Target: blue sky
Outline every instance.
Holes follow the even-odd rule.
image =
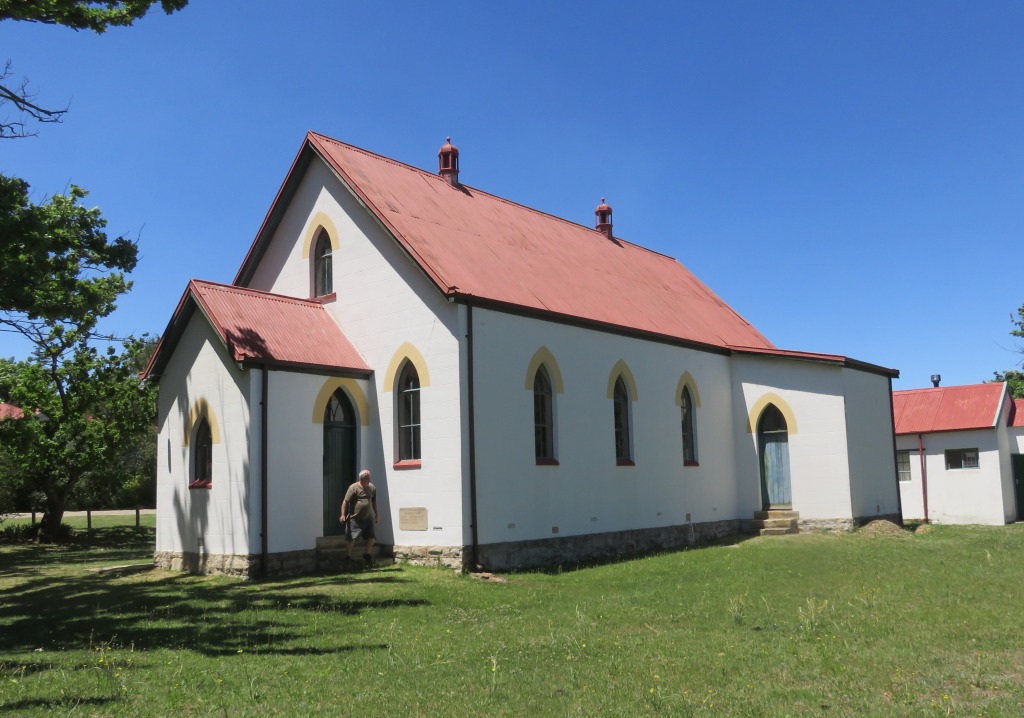
[[[47,106],[71,105],[65,123],[40,127],[39,137],[0,144],[0,171],[28,179],[38,200],[78,183],[92,192],[86,202],[102,207],[111,232],[138,239],[141,258],[133,289],[103,328],[115,333],[161,333],[189,277],[231,282],[308,128],[419,167],[436,169],[436,152],[448,134],[459,148],[464,183],[589,226],[602,196],[614,207],[616,235],[677,258],[781,348],[842,354],[902,371],[895,388],[926,387],[931,373],[942,373],[945,385],[982,381],[1018,362],[1009,317],[1024,301],[1016,269],[1024,224],[1024,2],[583,2],[465,3],[229,0],[194,0],[176,15],[151,14],[132,28],[93,34],[27,23],[0,23],[0,52]],[[0,333],[0,355],[25,356],[28,347]]]

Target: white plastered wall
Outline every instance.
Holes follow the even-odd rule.
[[[1000,469],[999,440],[995,429],[979,430],[929,433],[923,436],[927,481],[928,519],[936,523],[957,524],[1005,524],[1002,480]],[[923,492],[918,444],[918,435],[897,436],[897,450],[911,450],[911,481],[900,483],[904,519],[924,519]],[[979,467],[975,469],[946,469],[945,450],[975,448],[979,450]]]
[[[254,497],[249,476],[254,475],[250,448],[249,376],[236,368],[204,317],[197,311],[188,323],[159,382],[158,421],[159,425],[157,481],[157,551],[215,554],[249,554],[252,543],[252,527],[249,519]],[[209,409],[209,418],[214,436],[212,459],[212,488],[188,489],[191,476],[191,438],[186,436],[190,413],[205,402]]]
[[[842,368],[842,373],[845,401],[852,509],[854,517],[898,514],[900,509],[897,499],[897,483],[893,437],[893,423],[890,382],[887,377],[851,368]]]
[[[684,524],[737,518],[737,507],[728,357],[474,307],[473,320],[475,408],[479,541],[485,544]],[[543,347],[553,356],[563,381],[563,391],[554,396],[556,466],[538,466],[535,459],[532,378],[527,371],[536,352]],[[637,400],[630,403],[634,466],[618,466],[615,458],[613,404],[607,393],[612,369],[622,359],[636,381]],[[675,394],[685,371],[690,373],[701,401],[695,416],[698,467],[683,467],[681,417]]]
[[[439,292],[323,162],[313,161],[302,179],[249,286],[261,290],[302,297],[310,296],[311,274],[309,258],[303,256],[304,244],[326,216],[329,231],[336,232],[338,247],[333,253],[333,288],[338,298],[325,304],[374,373],[365,388],[371,413],[368,426],[362,426],[360,466],[372,470],[382,516],[378,530],[380,541],[400,545],[462,546],[467,542],[468,528],[464,524],[462,499],[464,491],[459,372],[458,311]],[[387,371],[401,348],[409,344],[423,358],[428,376],[421,376],[422,459],[420,469],[396,469],[395,394],[387,387],[396,378]],[[398,516],[402,508],[426,510],[428,530],[402,530]],[[308,423],[301,444],[320,462],[322,455],[322,427]],[[322,499],[317,495],[315,512],[318,517]]]
[[[732,369],[734,408],[737,416],[735,430],[740,509],[745,518],[762,507],[756,428],[759,415],[750,417],[751,411],[769,395],[780,398],[796,418],[796,432],[790,427],[789,441],[792,505],[802,519],[854,519],[851,492],[843,377],[841,368],[819,363],[778,358],[737,356],[733,358]],[[892,448],[890,439],[881,449]]]

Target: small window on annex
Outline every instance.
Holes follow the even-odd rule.
[[[534,415],[535,457],[539,463],[551,463],[555,461],[554,440],[553,403],[553,393],[549,375],[543,365],[537,369],[534,380],[533,392],[534,402]]]
[[[902,450],[896,452],[898,478],[899,482],[911,482],[911,467],[910,450]]]
[[[977,448],[968,448],[966,449],[953,449],[945,451],[946,469],[979,469],[979,456]]]
[[[620,375],[616,380],[613,393],[615,441],[616,460],[621,463],[630,464],[632,460],[630,444],[630,437],[629,394],[623,379]]]
[[[695,438],[695,431],[694,408],[692,397],[688,388],[684,387],[680,398],[681,416],[682,442],[684,465],[693,466],[698,465]]]
[[[398,446],[398,461],[415,461],[421,459],[420,383],[418,374],[412,362],[407,361],[400,374],[398,382],[397,402]]]
[[[212,434],[208,421],[204,418],[200,422],[196,430],[192,445],[192,479],[187,488],[212,488]]]
[[[330,237],[326,230],[321,229],[316,240],[314,254],[314,296],[320,297],[329,295],[333,293],[332,247]]]

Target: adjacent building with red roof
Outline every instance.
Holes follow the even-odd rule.
[[[459,150],[447,141],[438,153],[438,170],[430,172],[309,132],[231,285],[193,280],[185,290],[146,373],[160,385],[157,561],[163,566],[244,574],[306,570],[328,563],[345,545],[339,504],[360,468],[372,470],[380,512],[378,544],[402,560],[497,569],[680,546],[740,530],[764,509],[786,510],[784,525],[850,527],[862,519],[899,514],[892,432],[891,380],[897,371],[842,356],[780,349],[679,262],[614,234],[612,205],[601,198],[592,227],[559,218],[487,193],[462,181]]]
[[[1019,520],[1024,514],[1024,426],[1022,400],[1013,400],[1004,382],[896,391],[893,395],[898,468],[903,518],[941,523],[976,524],[1003,524]]]

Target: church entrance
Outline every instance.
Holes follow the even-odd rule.
[[[792,504],[788,444],[788,428],[784,416],[776,406],[769,404],[762,414],[758,423],[758,438],[761,473],[762,503],[765,510],[772,509],[791,508]]]
[[[356,479],[357,417],[350,401],[342,390],[338,389],[333,394],[325,410],[323,425],[324,438],[323,459],[323,536],[343,535],[344,527],[339,519],[341,503],[347,489]]]

